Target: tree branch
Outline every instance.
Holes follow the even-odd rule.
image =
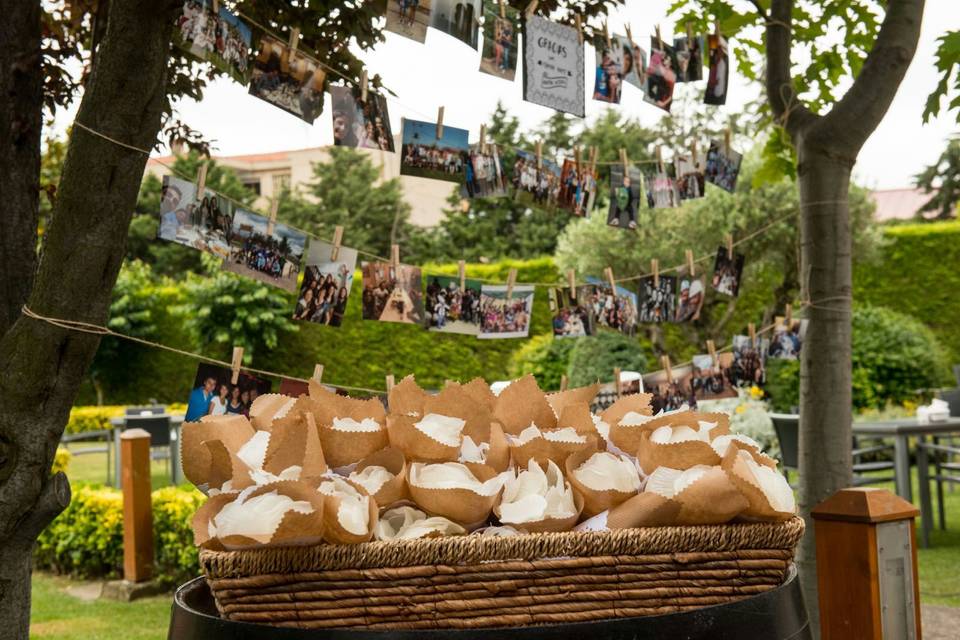
[[[875,130],[886,113],[915,54],[920,31],[925,0],[889,0],[887,10],[877,38],[858,76],[846,94],[829,113],[822,118],[815,133],[817,141],[828,149],[839,150],[846,155],[854,158],[871,133]]]
[[[766,20],[766,35],[767,61],[766,84],[768,101],[779,124],[784,127],[796,142],[799,133],[817,117],[797,98],[797,94],[791,73],[791,64],[792,12],[793,0],[773,0],[770,13]]]
[[[764,10],[762,6],[759,2],[759,0],[750,0],[756,9],[759,15],[763,18],[765,22],[769,21],[769,17],[768,13]]]

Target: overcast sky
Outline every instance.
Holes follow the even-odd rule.
[[[444,124],[470,129],[473,139],[499,100],[528,127],[533,127],[553,113],[550,109],[522,101],[521,75],[512,83],[479,72],[480,52],[441,32],[429,29],[425,45],[388,32],[386,42],[365,57],[371,76],[378,72],[398,97],[388,104],[394,132],[399,133],[400,117],[434,121],[438,106],[445,106]],[[935,39],[949,29],[960,29],[959,0],[927,0],[918,51],[888,115],[861,152],[855,174],[858,181],[869,188],[893,188],[910,186],[912,176],[938,157],[949,135],[960,130],[955,111],[923,126],[921,116],[926,97],[939,79],[934,66]],[[214,141],[218,155],[232,155],[327,145],[332,143],[329,103],[312,126],[246,93],[247,88],[225,78],[209,86],[202,102],[182,101],[178,110],[186,122]],[[624,24],[629,23],[635,38],[647,49],[650,34],[658,23],[665,38],[672,34],[666,12],[669,0],[632,1],[609,19],[610,32],[622,33]],[[594,118],[605,109],[613,108],[650,126],[663,115],[659,109],[643,102],[642,94],[629,84],[624,87],[621,105],[608,106],[591,100],[592,74],[588,72],[587,120]],[[758,97],[759,86],[749,85],[737,77],[733,67],[727,105],[715,108],[736,112],[746,102]],[[677,91],[702,95],[704,82],[678,86]],[[73,112],[59,116],[56,127],[62,129],[72,120]],[[587,46],[586,59],[589,70],[593,63],[593,49]],[[736,0],[746,9],[750,3]]]

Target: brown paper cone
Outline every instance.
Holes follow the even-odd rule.
[[[605,422],[610,425],[612,433],[613,426],[618,424],[627,413],[632,411],[644,415],[652,415],[652,410],[650,406],[650,402],[652,394],[631,394],[622,397],[601,413],[601,419]]]
[[[522,445],[510,444],[510,454],[516,466],[522,468],[526,467],[531,458],[541,465],[545,465],[547,460],[551,460],[562,469],[566,460],[571,455],[583,451],[589,451],[591,455],[598,450],[598,440],[596,436],[587,435],[584,443],[577,443],[555,442],[542,437],[536,438]],[[549,430],[542,433],[547,433],[554,430]]]
[[[424,404],[430,396],[416,382],[413,375],[408,375],[393,387],[388,394],[388,406],[391,414],[404,415],[414,414],[418,416],[423,416]]]
[[[546,396],[548,402],[556,415],[561,416],[565,407],[571,404],[586,404],[588,409],[595,399],[600,387],[599,382],[595,384],[553,393]]]
[[[358,464],[355,471],[359,472],[370,466],[378,466],[386,469],[395,476],[385,483],[373,496],[382,511],[409,497],[406,484],[406,461],[401,450],[392,446],[377,452],[367,457]]]
[[[418,429],[414,425],[423,418],[396,414],[390,414],[387,418],[387,430],[390,445],[401,450],[406,458],[411,461],[438,462],[455,462],[459,460],[460,446],[449,446],[435,440]]]
[[[209,498],[203,505],[201,505],[195,513],[191,521],[194,537],[195,545],[207,548],[221,546],[218,544],[210,544],[214,541],[209,534],[209,525],[210,521],[224,506],[237,498],[237,494],[220,494]]]
[[[774,521],[790,519],[795,513],[777,511],[772,506],[763,491],[755,482],[753,474],[744,460],[740,457],[738,448],[730,447],[722,463],[721,467],[737,489],[741,492],[748,502],[747,507],[739,516],[753,520]],[[749,449],[743,449],[751,453]]]
[[[521,531],[528,533],[536,533],[569,531],[578,522],[583,511],[584,505],[583,496],[575,489],[571,488],[573,493],[576,512],[574,515],[566,518],[548,518],[536,521],[521,523],[517,523],[501,522],[502,524],[513,527]],[[499,499],[493,510],[497,518],[500,519],[500,501]]]
[[[251,469],[233,453],[228,450],[221,440],[205,441],[202,446],[208,450],[211,461],[208,479],[208,489],[222,490],[224,483],[231,481],[231,493],[238,492],[254,484],[250,474]]]
[[[266,394],[257,397],[251,405],[249,411],[249,417],[252,424],[257,430],[270,430],[278,412],[293,398],[282,394]]]
[[[670,526],[675,523],[681,508],[680,503],[654,493],[642,492],[611,509],[607,518],[607,526],[609,530],[648,527]]]
[[[487,521],[495,503],[499,500],[502,489],[491,496],[483,496],[467,489],[439,489],[419,487],[410,482],[410,464],[407,468],[408,489],[417,506],[431,515],[443,516],[471,530],[480,526]],[[486,465],[467,464],[475,476],[482,483],[498,475],[494,469]]]
[[[641,469],[645,475],[650,475],[660,466],[681,470],[685,470],[697,465],[715,466],[720,464],[720,458],[710,445],[706,442],[698,440],[667,444],[658,444],[650,441],[652,430],[644,430],[641,435],[637,456]]]
[[[584,502],[583,517],[588,518],[612,508],[636,495],[635,491],[625,492],[614,490],[599,491],[587,487],[576,478],[574,472],[597,451],[585,450],[571,455],[566,459],[564,464],[565,476],[570,483],[583,497]]]
[[[487,453],[485,463],[499,473],[508,470],[511,460],[511,454],[507,439],[499,422],[492,422],[490,425],[489,449]]]
[[[471,396],[473,400],[492,413],[495,407],[497,398],[493,393],[486,381],[478,377],[461,386],[464,392]]]
[[[561,410],[558,414],[557,428],[572,427],[576,430],[579,435],[595,437],[597,435],[597,431],[593,421],[590,406],[587,402],[568,402]]]
[[[776,469],[777,465],[777,461],[762,451],[758,448],[743,442],[732,440],[727,450],[727,454],[734,450],[740,450],[748,452],[757,463],[771,468]]]
[[[386,429],[369,432],[352,432],[336,430],[328,426],[320,426],[318,429],[321,446],[327,465],[335,469],[356,463],[375,452],[386,447],[390,444]]]
[[[184,423],[182,427],[180,444],[183,470],[186,477],[197,486],[210,485],[209,479],[211,460],[209,450],[202,445],[204,441],[220,440],[228,450],[235,454],[254,434],[255,430],[247,418],[236,413],[222,416],[204,416],[200,422]]]
[[[494,419],[500,422],[506,434],[517,435],[532,423],[542,430],[554,428],[556,424],[556,417],[544,394],[539,388],[535,379],[532,375],[527,375],[514,381],[502,391],[497,400],[494,411]]]
[[[487,442],[490,434],[491,412],[475,401],[459,384],[453,383],[444,388],[438,395],[429,397],[424,403],[423,414],[436,414],[464,419],[465,424],[461,434],[470,436],[476,442]]]
[[[686,489],[675,496],[674,500],[682,505],[675,524],[684,525],[717,524],[726,523],[742,513],[749,505],[747,499],[737,488],[724,470],[719,467],[714,467]]]
[[[306,412],[304,419],[307,429],[306,439],[302,465],[301,480],[309,480],[321,476],[327,472],[328,468],[322,448],[319,433],[319,429],[314,420],[312,414]]]
[[[322,494],[318,492],[324,503],[324,516],[323,537],[325,541],[335,544],[356,544],[370,541],[374,534],[374,530],[379,514],[379,507],[374,497],[369,497],[368,506],[367,535],[354,534],[345,529],[339,522],[339,510],[342,499],[335,495]],[[368,492],[360,485],[345,478],[343,480],[353,486],[363,495],[369,496]]]

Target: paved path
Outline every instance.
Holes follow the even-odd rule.
[[[937,605],[927,605],[921,604],[922,630],[924,640],[956,640],[960,635],[960,608]]]

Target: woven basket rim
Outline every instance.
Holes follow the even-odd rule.
[[[220,578],[285,573],[302,573],[349,569],[367,569],[429,565],[467,565],[499,561],[573,557],[644,555],[752,549],[784,549],[793,551],[804,531],[804,521],[797,516],[781,522],[637,528],[611,531],[540,533],[501,537],[470,535],[342,545],[324,544],[294,547],[269,547],[228,551],[200,550],[200,564],[209,578]]]

